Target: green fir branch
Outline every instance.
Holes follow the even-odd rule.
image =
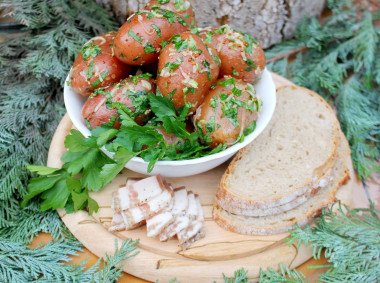
[[[302,244],[313,248],[313,257],[318,260],[323,252],[329,263],[329,269],[326,273],[319,275],[322,282],[376,282],[380,277],[380,222],[377,216],[380,211],[373,209],[350,209],[337,203],[335,207],[324,209],[321,216],[315,220],[315,227],[307,226],[303,230],[298,226],[290,232],[290,236],[287,240],[289,244],[296,242],[298,246]]]
[[[269,268],[265,271],[261,269],[260,272],[259,282],[262,283],[308,283],[310,282],[302,272],[298,272],[297,270],[290,270],[287,266],[283,266],[281,263],[279,266],[279,272],[271,268]]]
[[[122,275],[122,268],[120,264],[127,259],[135,256],[138,252],[134,252],[137,248],[137,241],[125,240],[119,249],[115,240],[115,251],[113,256],[106,254],[105,262],[100,269],[101,258],[93,266],[86,270],[85,269],[86,260],[77,265],[69,262],[72,260],[69,256],[75,256],[82,251],[81,244],[75,240],[64,240],[56,242],[50,242],[43,246],[41,245],[33,249],[27,248],[21,243],[16,243],[0,237],[0,282],[12,282],[16,283],[33,282],[113,282]]]

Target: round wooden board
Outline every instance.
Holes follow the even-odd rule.
[[[179,178],[167,178],[174,187],[185,185],[187,189],[199,194],[205,216],[206,237],[194,243],[191,247],[184,251],[179,248],[175,239],[167,242],[160,242],[155,238],[147,238],[145,226],[133,230],[114,233],[108,232],[113,213],[110,207],[112,192],[125,182],[127,177],[143,176],[126,169],[101,191],[90,195],[98,202],[100,207],[98,212],[90,217],[87,212],[83,211],[67,215],[63,209],[58,211],[65,224],[79,241],[92,252],[100,257],[104,257],[105,253],[113,254],[116,240],[120,246],[122,240],[127,238],[140,239],[138,255],[124,264],[124,271],[138,277],[152,281],[158,280],[165,282],[175,277],[181,282],[209,282],[213,281],[224,282],[222,273],[229,277],[233,276],[234,271],[242,267],[248,270],[248,276],[252,281],[258,278],[260,268],[272,267],[276,269],[280,263],[293,267],[297,267],[311,257],[313,251],[303,246],[298,250],[293,246],[289,246],[282,241],[290,234],[285,233],[269,236],[245,236],[226,231],[219,227],[212,219],[211,212],[218,183],[228,164],[228,162],[208,172],[194,176]],[[59,160],[65,150],[64,139],[73,126],[67,113],[59,125],[52,140],[49,152],[47,165],[51,167],[60,167],[63,163]],[[292,84],[292,83],[276,74],[272,74],[277,87]],[[361,186],[353,177],[351,181],[355,187]],[[356,189],[353,194],[362,194],[362,190]]]

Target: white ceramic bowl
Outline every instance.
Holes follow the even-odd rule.
[[[160,174],[166,177],[179,177],[195,175],[212,169],[219,165],[233,156],[236,152],[250,143],[261,133],[268,124],[274,112],[276,103],[276,92],[274,83],[271,76],[270,72],[265,69],[261,79],[255,86],[258,98],[263,101],[263,105],[260,110],[257,121],[256,128],[253,133],[245,137],[244,141],[234,145],[221,152],[211,155],[194,159],[175,161],[157,161],[153,170],[150,174]],[[81,116],[82,108],[86,100],[86,98],[77,93],[69,86],[65,83],[64,92],[64,100],[67,111],[75,127],[85,136],[89,136],[90,132]],[[125,167],[138,173],[147,174],[148,163],[139,157],[134,157],[127,163]],[[103,150],[107,155],[112,156],[112,154],[103,148]],[[69,81],[70,74],[67,79]]]

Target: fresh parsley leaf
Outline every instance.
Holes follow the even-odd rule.
[[[102,178],[103,182],[103,186],[112,181],[117,174],[123,169],[127,162],[128,162],[137,154],[131,151],[130,151],[123,147],[119,147],[115,153],[114,157],[115,163],[108,164],[104,165],[100,173],[100,177]]]
[[[166,116],[162,118],[162,119],[164,127],[167,133],[172,133],[176,136],[183,139],[189,139],[191,138],[191,134],[186,130],[186,123],[182,122],[178,120],[173,117]]]
[[[176,116],[176,111],[173,102],[170,98],[161,96],[158,96],[151,93],[151,94],[148,95],[151,108],[154,113],[157,117],[172,116]]]
[[[91,198],[89,196],[88,200],[89,214],[91,215],[94,213],[92,212],[97,212],[99,208],[99,206],[97,202]]]
[[[45,211],[49,209],[56,209],[64,207],[67,201],[70,194],[70,192],[67,186],[66,181],[64,178],[60,178],[62,179],[55,183],[53,187],[48,190],[44,191],[41,196],[41,198],[45,200],[41,203],[40,208],[41,211]]]
[[[27,188],[28,192],[28,193],[23,199],[21,203],[21,207],[24,208],[29,201],[29,200],[42,193],[54,187],[56,183],[64,178],[65,177],[64,173],[59,175],[53,176],[48,176],[32,178],[29,183]]]
[[[87,149],[89,147],[84,146],[83,144],[85,137],[77,130],[72,129],[71,131],[70,129],[70,135],[67,135],[65,139],[64,144],[66,148],[70,149],[71,152],[80,152]]]
[[[130,141],[139,143],[143,145],[145,145],[152,146],[158,144],[161,140],[162,142],[163,138],[161,134],[160,134],[156,131],[152,129],[147,127],[137,126],[132,126],[128,127],[122,127],[122,130],[128,133],[127,137]]]
[[[35,172],[40,175],[51,175],[56,172],[62,169],[58,168],[53,168],[42,166],[34,165],[30,165],[26,167],[28,168],[27,169],[32,172]]]

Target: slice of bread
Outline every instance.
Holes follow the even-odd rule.
[[[311,218],[319,213],[322,208],[335,201],[335,194],[340,187],[347,182],[350,177],[348,171],[350,150],[347,142],[342,133],[342,136],[338,151],[339,155],[332,172],[332,180],[329,185],[319,190],[314,196],[310,198],[304,203],[293,209],[280,214],[261,217],[244,216],[233,214],[223,209],[216,203],[213,210],[213,217],[216,223],[223,228],[230,231],[241,234],[254,235],[267,235],[285,232],[294,227],[297,222],[301,227],[313,219]]]
[[[239,212],[249,209],[267,209],[288,203],[303,195],[312,188],[316,181],[333,167],[339,138],[339,124],[331,107],[317,94],[305,88],[293,86],[286,86],[277,90],[277,103],[276,110],[272,119],[266,130],[255,140],[236,155],[223,176],[217,192],[217,204],[230,212]]]
[[[326,170],[318,180],[308,186],[308,188],[305,193],[297,197],[293,200],[287,203],[273,207],[265,208],[246,207],[244,209],[238,206],[233,206],[229,212],[236,214],[247,216],[265,216],[277,214],[290,210],[300,205],[305,202],[311,197],[317,193],[320,189],[326,187],[332,180],[331,176],[333,168],[327,167]],[[338,157],[338,152],[337,150],[334,156],[333,155],[333,160],[336,161]]]

